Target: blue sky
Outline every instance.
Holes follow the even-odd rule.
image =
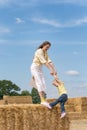
[[[42,0],[14,0],[16,1],[10,0],[0,0],[0,80],[7,79],[5,80],[10,80],[21,88],[21,90],[27,90],[31,91],[31,87],[29,85],[29,81],[31,77],[30,68],[32,61],[33,56],[36,49],[42,42],[46,40],[50,41],[52,45],[48,52],[51,59],[55,65],[56,68],[58,73],[59,78],[64,81],[69,97],[74,97],[87,96],[87,57],[86,59],[87,53],[87,0],[50,0],[46,1]],[[53,78],[49,73],[49,71],[45,66],[44,69],[44,74],[46,78],[47,86],[47,92],[48,98],[58,97],[58,94],[56,88],[51,85]]]

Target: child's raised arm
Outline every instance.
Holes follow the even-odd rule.
[[[57,86],[62,84],[62,81],[59,80],[57,75],[53,75],[54,77],[54,81],[57,83],[55,84],[59,84]]]

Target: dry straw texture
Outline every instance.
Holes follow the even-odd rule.
[[[84,125],[85,122],[87,122],[87,97],[82,97],[84,98],[69,98],[65,106],[66,107],[67,115],[62,119],[60,119],[60,107],[59,105],[55,106],[52,110],[50,110],[47,108],[39,104],[36,105],[32,104],[16,104],[0,105],[0,130],[87,130],[87,125]],[[54,100],[52,99],[47,100],[50,102]],[[79,121],[80,123],[80,125],[76,125],[79,123],[75,121]],[[83,128],[85,129],[82,129]]]
[[[0,106],[0,130],[64,130],[64,129],[68,130],[69,128],[69,121],[68,117],[65,117],[65,118],[61,120],[60,117],[60,112],[58,111],[60,111],[58,107],[53,108],[55,109],[49,110],[50,109],[43,107],[45,106],[37,105],[30,104],[28,105],[24,105],[20,104],[22,105],[6,105]]]

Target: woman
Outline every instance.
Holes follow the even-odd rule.
[[[49,108],[50,110],[51,108],[51,107],[48,102],[46,102],[45,98],[44,94],[45,96],[46,86],[46,85],[42,69],[43,64],[44,65],[50,70],[50,74],[52,75],[56,75],[57,73],[52,62],[49,57],[47,53],[47,52],[51,45],[51,43],[47,41],[46,41],[42,43],[38,48],[35,53],[33,61],[31,67],[31,73],[37,89],[41,100],[41,104]]]

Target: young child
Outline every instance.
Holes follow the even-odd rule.
[[[59,103],[60,103],[61,109],[61,118],[63,118],[66,114],[64,105],[65,103],[68,99],[67,92],[65,88],[64,83],[56,79],[55,79],[52,84],[57,87],[58,87],[59,97],[59,98],[54,101],[55,102],[50,103],[51,108],[52,107],[58,104]]]

